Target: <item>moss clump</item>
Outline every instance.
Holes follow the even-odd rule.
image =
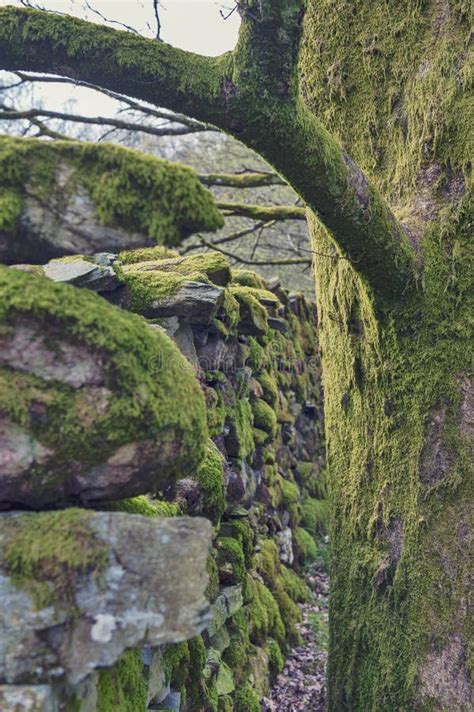
[[[237,285],[231,285],[229,288],[231,293],[239,303],[241,318],[244,319],[248,318],[252,323],[260,332],[264,333],[268,330],[267,312],[266,308],[261,304],[255,292],[260,290],[254,290],[249,287],[244,287]]]
[[[15,191],[7,188],[0,196],[0,231],[7,232],[13,232],[15,229],[22,211],[23,203],[21,196]]]
[[[327,500],[320,500],[308,498],[303,501],[301,509],[302,512],[301,521],[302,526],[311,532],[322,534],[326,533],[328,523],[329,509]]]
[[[275,377],[270,375],[269,371],[263,371],[259,373],[257,379],[262,387],[263,391],[262,397],[265,402],[272,407],[277,403],[279,395],[278,386]]]
[[[308,531],[303,528],[299,527],[293,533],[295,543],[297,547],[299,555],[298,557],[301,563],[305,564],[313,562],[318,557],[318,548],[314,539]]]
[[[230,413],[230,421],[235,431],[235,436],[238,444],[239,456],[244,459],[248,458],[253,451],[255,446],[253,434],[253,422],[254,424],[253,410],[247,399],[240,399]]]
[[[188,282],[197,282],[207,284],[225,285],[230,277],[230,270],[227,260],[218,252],[209,252],[190,256],[129,263],[122,266],[120,273],[127,288],[126,305],[129,310],[146,315],[152,310],[153,303],[164,300],[174,295]],[[226,299],[229,303],[230,294]]]
[[[252,557],[254,549],[254,531],[252,527],[246,519],[238,519],[226,522],[221,526],[221,531],[223,535],[228,536],[238,541],[244,554],[246,567],[249,571],[252,565]]]
[[[299,500],[300,496],[300,491],[297,485],[293,482],[285,479],[279,475],[278,481],[281,488],[281,502],[284,507],[290,509],[292,505],[296,504]]]
[[[260,552],[256,554],[254,564],[256,569],[263,579],[265,584],[270,588],[274,588],[280,569],[280,564],[278,548],[274,540],[272,539],[259,540]]]
[[[248,606],[247,610],[249,631],[250,640],[257,645],[264,644],[268,636],[274,638],[279,642],[283,642],[285,638],[285,629],[277,602],[268,587],[259,581],[252,581],[253,595],[253,599]]]
[[[1,565],[12,578],[16,585],[31,591],[39,608],[58,600],[73,603],[74,586],[78,576],[90,572],[98,576],[108,563],[108,547],[104,542],[98,539],[89,525],[93,513],[78,509],[69,509],[63,511],[35,514],[25,514],[4,522],[4,545],[0,555]]]
[[[272,639],[269,639],[266,644],[265,649],[268,654],[270,677],[273,682],[282,671],[285,665],[285,661],[280,647],[277,641]]]
[[[121,251],[118,256],[121,263],[125,265],[134,264],[142,262],[179,257],[179,253],[175,250],[166,247],[162,245],[156,245],[158,246]]]
[[[278,429],[277,417],[273,409],[264,401],[260,399],[258,399],[252,403],[252,409],[255,427],[267,433],[270,437],[274,438]]]
[[[278,585],[288,594],[293,601],[298,602],[308,602],[310,598],[310,592],[306,583],[295,571],[285,566],[281,566],[277,581]]]
[[[201,488],[203,504],[202,505],[202,511],[203,515],[209,518],[214,524],[218,524],[226,506],[225,497],[224,474],[223,465],[224,459],[220,452],[213,442],[209,440],[205,457],[197,471],[196,478]]]
[[[136,441],[159,442],[162,449],[181,446],[169,469],[162,468],[160,477],[177,473],[186,473],[202,459],[207,438],[206,416],[203,396],[193,370],[169,338],[157,330],[152,329],[141,319],[109,305],[95,294],[0,266],[0,323],[14,329],[16,320],[29,319],[38,330],[48,336],[48,348],[59,348],[64,341],[83,345],[104,362],[104,386],[110,392],[102,415],[87,401],[87,389],[74,389],[65,384],[47,381],[29,374],[17,373],[7,369],[0,370],[2,385],[2,408],[16,424],[29,430],[36,439],[55,453],[45,465],[37,465],[35,474],[43,483],[38,496],[47,497],[48,487],[56,488],[58,480],[67,478],[68,463],[73,459],[87,467],[104,461],[121,445]],[[34,401],[41,403],[46,417],[39,419],[32,416],[30,405]]]
[[[178,516],[182,513],[177,503],[151,499],[145,495],[141,495],[136,497],[113,502],[100,506],[101,510],[119,511],[151,517],[171,517]]]
[[[242,546],[239,542],[229,537],[219,537],[216,542],[217,556],[217,563],[220,581],[225,584],[241,585],[244,598],[247,596],[247,574],[245,561],[245,557]]]
[[[258,695],[251,686],[249,683],[243,685],[236,691],[234,699],[234,712],[260,712],[261,708],[260,699]]]
[[[141,231],[159,244],[176,245],[195,230],[212,230],[223,226],[223,219],[210,192],[204,189],[191,169],[112,144],[94,144],[71,141],[44,142],[33,139],[20,139],[0,136],[0,166],[1,184],[10,194],[9,207],[1,212],[10,215],[7,223],[12,228],[19,201],[23,200],[25,186],[42,197],[56,190],[59,198],[79,185],[85,187],[95,204],[97,217],[103,224],[120,225],[130,232]],[[56,184],[57,165],[65,165],[71,170],[67,186]]]
[[[243,286],[264,290],[266,285],[264,279],[257,273],[250,270],[244,269],[232,269],[232,281],[237,284]]]
[[[147,705],[147,686],[146,679],[143,673],[143,664],[140,652],[135,650],[131,650],[126,652],[114,666],[99,673],[97,692],[97,712],[138,712],[138,710],[145,710]]]

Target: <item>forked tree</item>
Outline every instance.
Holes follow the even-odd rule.
[[[83,80],[187,115],[222,129],[257,151],[289,182],[306,204],[313,246],[324,378],[327,438],[332,504],[332,579],[329,681],[331,711],[470,710],[469,604],[472,540],[472,446],[474,399],[470,370],[472,363],[472,302],[468,298],[474,266],[469,257],[469,2],[462,0],[242,0],[237,3],[242,22],[236,49],[217,58],[197,56],[162,43],[62,15],[6,7],[0,8],[0,67],[9,70],[37,70]]]

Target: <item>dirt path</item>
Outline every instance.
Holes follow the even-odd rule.
[[[328,607],[329,579],[327,574],[315,565],[308,572],[307,581],[315,599],[312,602],[300,605],[303,615],[303,622],[298,626],[305,643],[292,651],[268,698],[263,699],[262,712],[324,712],[326,704],[326,673],[328,630]]]

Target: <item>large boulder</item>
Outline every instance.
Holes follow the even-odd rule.
[[[114,512],[99,512],[72,509],[46,513],[3,513],[0,519],[0,684],[38,684],[63,677],[68,684],[75,685],[90,676],[95,669],[113,665],[127,648],[178,642],[194,637],[206,627],[211,619],[210,607],[204,596],[208,578],[206,564],[212,533],[211,523],[201,518],[157,518]]]
[[[176,245],[195,231],[217,229],[223,225],[223,218],[210,192],[203,187],[192,169],[111,144],[94,145],[71,141],[43,141],[2,136],[0,142],[0,262],[11,264],[22,262],[43,263],[49,259],[71,254],[88,254],[101,251],[117,251],[155,244]]]
[[[0,266],[0,509],[22,505],[37,509],[52,504],[93,502],[161,490],[173,480],[195,471],[204,454],[207,432],[204,398],[192,368],[164,332],[149,325],[142,318],[113,307],[96,294]]]

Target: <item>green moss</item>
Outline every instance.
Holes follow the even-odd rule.
[[[242,548],[244,555],[247,569],[251,568],[253,552],[254,550],[254,532],[249,522],[245,519],[235,519],[221,525],[221,533],[226,536],[230,536],[238,541]]]
[[[273,406],[277,403],[279,395],[278,388],[275,377],[271,375],[268,371],[261,371],[258,376],[257,379],[261,386],[262,386],[263,392],[262,398],[268,405]]]
[[[253,423],[254,421],[253,410],[247,399],[240,399],[235,406],[230,412],[230,421],[234,428],[237,441],[239,445],[239,454],[241,458],[246,459],[253,451],[255,446],[253,434]]]
[[[257,289],[265,289],[265,282],[263,278],[257,273],[253,271],[245,269],[232,269],[232,281],[237,284]]]
[[[135,650],[131,650],[124,653],[120,660],[112,667],[99,673],[97,692],[97,712],[137,712],[147,709],[147,686],[146,679],[143,673],[143,664],[140,652]]]
[[[270,677],[273,682],[282,671],[285,665],[285,661],[280,647],[277,641],[269,639],[265,647],[265,651],[268,654]]]
[[[151,499],[145,495],[141,495],[136,497],[112,502],[100,505],[101,510],[123,511],[132,514],[138,514],[143,516],[156,517],[171,517],[178,516],[182,513],[177,503]]]
[[[17,223],[22,211],[23,203],[21,195],[13,190],[7,188],[0,196],[0,230],[6,232],[12,232],[15,230]]]
[[[118,256],[119,259],[122,264],[134,264],[142,262],[179,257],[179,253],[175,250],[166,247],[162,245],[156,245],[158,246],[141,248],[130,250],[121,251]]]
[[[208,598],[210,602],[214,602],[218,595],[220,586],[218,569],[216,561],[216,553],[215,549],[212,549],[207,560],[206,570],[209,577],[209,582],[205,592],[206,598]]]
[[[327,500],[320,500],[308,498],[302,502],[302,515],[301,522],[302,526],[313,533],[323,534],[327,531],[329,510]]]
[[[121,445],[135,441],[160,441],[162,448],[175,446],[177,439],[181,444],[181,453],[168,469],[168,474],[186,473],[202,459],[206,439],[206,431],[204,399],[193,370],[168,337],[157,330],[153,330],[141,319],[109,305],[98,295],[0,266],[0,323],[13,325],[16,320],[31,319],[38,329],[48,335],[48,348],[59,348],[63,341],[82,344],[104,362],[104,385],[108,390],[107,405],[102,414],[88,402],[88,389],[74,389],[59,382],[44,381],[36,376],[0,369],[3,408],[14,422],[27,429],[43,444],[56,454],[46,464],[35,467],[35,476],[41,479],[43,489],[56,486],[57,479],[67,477],[68,465],[73,458],[87,466],[104,461]],[[45,410],[45,417],[40,419],[32,417],[30,405],[35,400]],[[167,364],[166,370],[159,367],[162,362]]]
[[[220,228],[223,224],[223,219],[210,193],[204,189],[191,169],[112,144],[92,144],[73,141],[59,141],[49,142],[0,136],[0,162],[1,186],[8,190],[10,204],[0,214],[8,214],[11,228],[16,220],[15,215],[27,184],[30,192],[35,191],[44,198],[45,190],[50,193],[56,190],[59,198],[80,184],[88,191],[95,205],[98,219],[106,225],[119,225],[132,232],[140,231],[160,244],[175,245],[195,230]],[[56,183],[56,167],[61,164],[73,169],[65,187]]]
[[[253,589],[254,597],[247,609],[249,632],[250,640],[257,645],[264,644],[268,636],[274,638],[279,642],[283,642],[285,638],[285,630],[277,602],[269,588],[256,579],[253,583]]]
[[[278,481],[281,488],[282,495],[281,500],[282,505],[288,508],[295,504],[299,501],[300,497],[300,493],[299,489],[295,483],[289,480],[284,479],[283,477],[279,476]]]
[[[264,369],[267,365],[267,355],[264,348],[258,341],[255,337],[250,336],[248,340],[250,349],[249,360],[249,366],[257,373]]]
[[[234,701],[234,712],[260,712],[261,708],[260,699],[257,693],[253,689],[250,684],[247,683],[243,685],[236,691]]]
[[[299,608],[296,604],[283,589],[276,585],[275,589],[272,593],[274,598],[277,603],[280,614],[285,630],[285,639],[284,643],[286,651],[291,647],[297,647],[303,643],[302,638],[295,625],[301,622],[302,616]]]
[[[246,597],[247,581],[247,574],[245,561],[245,557],[242,546],[239,542],[229,537],[219,537],[216,542],[217,556],[217,563],[221,582],[228,584],[241,585],[244,598]]]
[[[4,526],[5,543],[0,555],[1,565],[11,577],[15,584],[30,591],[34,597],[39,608],[56,601],[73,602],[74,585],[79,575],[91,572],[98,577],[107,564],[108,558],[108,546],[97,538],[89,525],[93,513],[75,508],[62,511],[37,514],[24,514],[17,518],[5,521]]]
[[[280,564],[278,548],[276,542],[272,539],[266,539],[264,540],[259,540],[259,544],[260,552],[256,554],[254,564],[257,571],[262,577],[265,584],[272,589],[275,587],[277,577],[280,571]]]
[[[309,532],[302,528],[297,528],[293,533],[294,541],[298,549],[299,559],[302,564],[310,563],[316,559],[318,554],[318,548],[316,542]]]
[[[276,434],[278,429],[277,417],[274,411],[265,401],[258,399],[252,403],[252,408],[254,423],[255,427],[265,432],[273,438]]]
[[[304,603],[309,601],[310,597],[310,592],[304,579],[298,575],[295,571],[285,566],[281,566],[279,574],[277,578],[277,585],[285,591],[293,601]]]
[[[230,291],[240,305],[240,311],[242,319],[246,317],[245,311],[247,311],[252,322],[263,333],[267,331],[268,327],[267,314],[267,310],[260,302],[257,293],[261,290],[255,290],[249,287],[245,287],[238,285],[230,285]]]
[[[203,515],[211,520],[214,524],[218,524],[226,506],[225,498],[224,475],[223,465],[224,459],[220,452],[213,442],[209,441],[206,454],[204,459],[197,470],[196,478],[200,486],[203,500],[202,511]]]

